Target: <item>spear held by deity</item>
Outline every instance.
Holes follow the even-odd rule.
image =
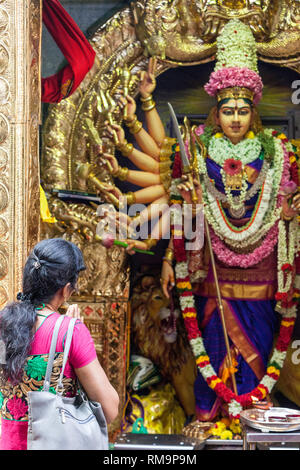
[[[214,278],[216,287],[217,297],[217,305],[222,325],[225,343],[227,354],[228,368],[231,376],[234,393],[237,395],[237,389],[234,370],[230,348],[229,340],[225,321],[223,305],[220,290],[217,273],[215,260],[210,237],[209,227],[206,218],[204,217],[205,230],[211,259]],[[188,158],[183,140],[175,113],[172,106],[169,102],[168,105],[175,133],[180,149],[183,172],[184,175],[186,175],[191,186],[191,195],[193,203],[197,203],[198,199],[193,181],[193,168]]]

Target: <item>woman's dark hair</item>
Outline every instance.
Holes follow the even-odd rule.
[[[41,241],[33,249],[26,262],[23,273],[23,292],[17,295],[18,301],[7,305],[0,313],[0,337],[4,343],[6,351],[6,362],[3,366],[4,379],[10,378],[14,383],[20,380],[23,366],[29,353],[34,334],[34,328],[37,313],[36,307],[49,303],[57,292],[68,284],[74,289],[80,272],[85,269],[82,253],[76,245],[63,239],[55,238]]]

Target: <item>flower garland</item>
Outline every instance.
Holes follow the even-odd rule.
[[[289,226],[289,233],[287,234],[285,223],[281,221],[274,223],[274,213],[280,209],[282,198],[279,189],[289,181],[289,155],[284,145],[284,139],[279,136],[282,143],[275,139],[276,159],[274,155],[274,178],[273,193],[274,197],[270,202],[274,209],[268,212],[268,228],[269,232],[265,240],[260,247],[260,252],[254,250],[257,264],[259,258],[264,256],[265,251],[271,252],[278,240],[278,291],[276,295],[277,303],[276,310],[281,313],[282,317],[279,333],[276,344],[268,363],[265,375],[254,390],[239,396],[227,387],[218,376],[211,364],[210,359],[205,348],[201,332],[198,327],[197,314],[188,268],[187,257],[185,246],[183,224],[181,213],[182,199],[177,189],[177,185],[180,180],[180,168],[175,168],[173,181],[170,189],[171,199],[175,204],[171,209],[171,227],[176,263],[175,269],[176,279],[176,285],[179,295],[179,301],[189,341],[199,370],[208,385],[228,406],[229,415],[234,418],[239,418],[242,409],[253,405],[253,399],[263,400],[272,390],[279,377],[286,355],[288,346],[291,338],[297,313],[296,303],[294,299],[290,300],[287,290],[293,290],[292,281],[292,266],[294,257],[297,250],[297,218]],[[225,247],[220,245],[219,235],[215,234],[214,225],[211,229],[213,250],[221,257],[220,251]],[[234,254],[238,257],[233,262],[238,261],[238,266],[247,267],[253,263],[255,259],[247,255],[240,255]],[[226,257],[222,259],[226,264],[231,265],[229,259],[233,252],[227,250]],[[270,137],[279,137],[270,131]]]
[[[231,246],[240,248],[242,244],[252,245],[264,237],[279,219],[281,211],[281,201],[278,197],[280,186],[285,183],[288,177],[288,155],[280,135],[273,135],[274,130],[264,130],[265,139],[273,141],[274,152],[272,168],[268,169],[264,185],[264,192],[260,195],[264,199],[258,198],[256,209],[252,214],[252,218],[245,226],[238,228],[231,225],[227,219],[219,203],[210,190],[208,185],[203,185],[203,197],[205,204],[205,214],[207,219],[217,236]],[[196,147],[199,173],[206,184],[208,177],[207,170],[205,162],[201,156],[198,148]],[[249,138],[246,140],[254,140]]]
[[[276,296],[277,300],[288,300],[288,293],[292,287],[293,279],[293,264],[296,252],[297,246],[296,247],[297,241],[298,222],[296,218],[294,218],[289,225],[289,231],[287,235],[286,225],[285,222],[281,220],[279,224],[278,257],[277,259],[278,263],[278,291]]]
[[[294,305],[282,312],[282,319],[278,338],[274,350],[267,366],[266,374],[255,389],[245,394],[238,396],[227,387],[217,375],[210,362],[210,359],[206,351],[201,333],[198,326],[197,317],[197,313],[188,268],[183,231],[181,212],[181,203],[178,193],[172,196],[172,199],[177,202],[171,209],[171,219],[172,223],[171,227],[176,263],[175,271],[176,275],[176,284],[179,295],[179,300],[184,321],[189,341],[199,370],[209,387],[213,389],[217,395],[229,405],[228,409],[230,417],[239,419],[242,409],[252,405],[254,399],[263,400],[271,391],[278,379],[285,359],[288,346],[292,334],[296,316],[296,309]]]
[[[215,232],[223,238],[237,242],[244,240],[257,233],[258,229],[262,227],[262,233],[264,234],[266,230],[266,224],[263,225],[265,215],[268,209],[272,193],[272,174],[269,173],[268,177],[263,185],[254,210],[253,211],[251,218],[247,224],[240,227],[236,227],[229,222],[219,201],[215,200],[211,194],[208,194],[208,198],[205,197],[205,202],[208,202],[206,213],[209,221],[214,220],[213,224]],[[272,219],[272,225],[278,218],[280,214],[274,212],[275,220]]]
[[[236,144],[234,144],[226,137],[221,134],[215,134],[210,140],[208,148],[208,153],[211,159],[215,161],[219,166],[223,166],[224,163],[229,157],[237,161],[241,161],[244,166],[250,163],[259,158],[262,148],[260,140],[256,137],[251,139],[247,138],[243,140]]]
[[[274,249],[278,239],[278,223],[276,223],[269,231],[267,235],[261,244],[261,245],[254,249],[253,253],[243,254],[237,254],[228,248],[215,234],[211,229],[210,232],[213,250],[219,260],[231,267],[237,267],[248,268],[255,265],[270,255]]]

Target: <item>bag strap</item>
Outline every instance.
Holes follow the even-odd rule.
[[[49,355],[44,384],[42,391],[49,391],[51,377],[54,359],[59,329],[63,320],[64,316],[60,316],[57,320],[53,331],[52,340],[51,342]]]
[[[64,351],[63,362],[62,368],[61,371],[56,389],[57,393],[62,394],[63,390],[63,382],[62,384],[63,376],[70,348],[73,334],[74,327],[76,322],[76,318],[72,318],[69,323],[68,328],[67,334]]]

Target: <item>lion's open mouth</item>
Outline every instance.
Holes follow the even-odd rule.
[[[177,330],[176,323],[178,315],[178,311],[171,312],[170,309],[166,308],[162,308],[159,313],[160,321],[160,327],[163,333],[165,341],[169,343],[175,342],[177,337]]]

